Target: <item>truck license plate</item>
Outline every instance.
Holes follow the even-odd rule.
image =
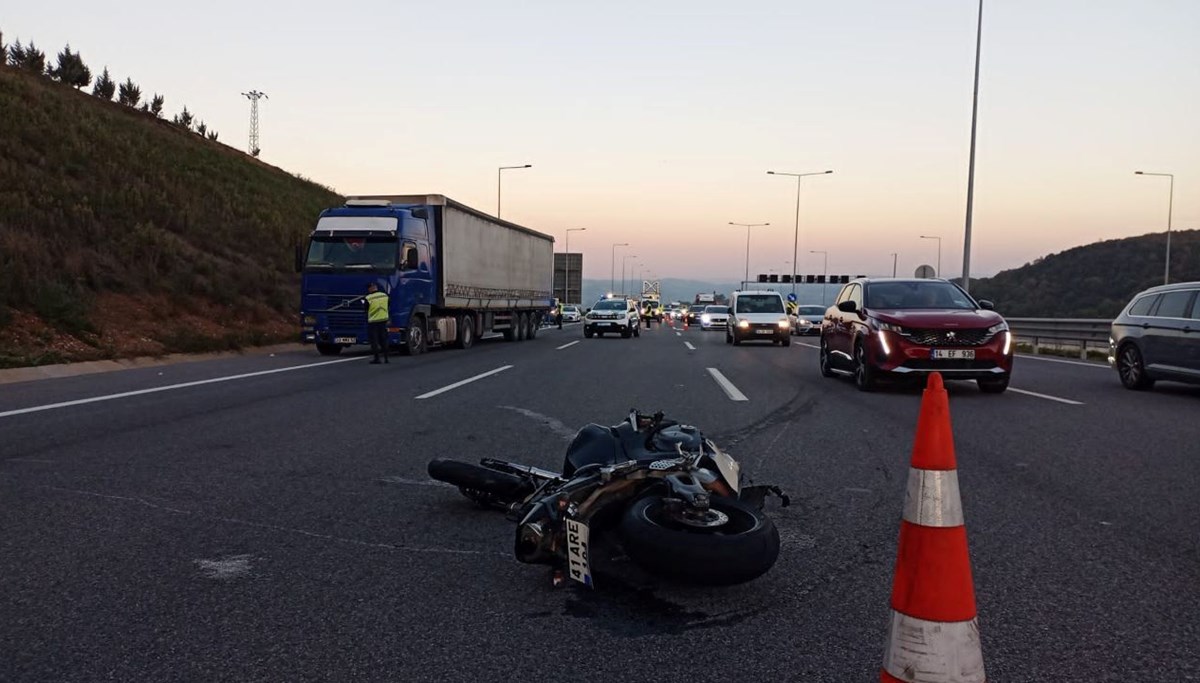
[[[335,337],[334,342],[338,344],[353,344],[357,343],[356,337]]]
[[[933,349],[931,352],[931,358],[936,359],[960,359],[973,360],[975,357],[975,350],[953,349]]]
[[[590,571],[590,565],[588,557],[589,547],[589,527],[584,523],[575,520],[567,519],[566,524],[569,571],[570,578],[592,588],[592,577]]]

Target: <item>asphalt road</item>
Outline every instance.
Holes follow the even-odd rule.
[[[469,351],[441,350],[375,367],[363,355],[330,362],[312,352],[254,356],[9,385],[0,390],[0,680],[450,680],[865,681],[879,678],[897,533],[920,393],[906,388],[861,395],[848,380],[820,378],[812,346],[726,346],[722,334],[652,328],[637,339],[585,339],[576,325],[522,343],[487,340]],[[1103,366],[1019,358],[1010,393],[984,396],[970,383],[950,383],[951,404],[988,677],[993,681],[1200,681],[1200,453],[1196,425],[1200,389],[1162,384],[1153,393],[1128,393]],[[791,508],[771,510],[784,542],[779,564],[757,582],[725,589],[680,587],[627,570],[592,591],[551,588],[548,570],[512,559],[512,525],[500,515],[475,509],[452,489],[427,481],[424,464],[431,458],[498,456],[555,468],[572,431],[588,422],[617,423],[632,406],[695,423],[738,458],[753,479],[781,484],[794,496]],[[715,368],[749,400],[732,401],[707,369]],[[419,397],[500,367],[497,373],[426,398]]]

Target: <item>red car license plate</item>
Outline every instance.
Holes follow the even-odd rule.
[[[951,359],[974,360],[976,351],[968,349],[931,349],[931,359]]]

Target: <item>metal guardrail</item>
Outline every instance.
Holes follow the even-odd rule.
[[[1043,348],[1059,349],[1078,347],[1080,358],[1087,359],[1089,349],[1100,346],[1107,352],[1112,320],[1108,319],[1060,319],[1038,318],[1006,318],[1017,341],[1029,341],[1032,345],[1034,354],[1040,353]]]

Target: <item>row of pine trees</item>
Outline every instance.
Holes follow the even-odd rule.
[[[0,64],[45,76],[78,89],[91,85],[91,94],[106,101],[112,101],[115,95],[118,103],[149,113],[159,119],[163,116],[164,97],[156,93],[147,100],[143,100],[141,88],[130,78],[119,84],[112,79],[106,66],[101,74],[93,78],[91,70],[84,62],[79,52],[73,52],[68,43],[58,55],[54,65],[48,64],[45,53],[37,48],[32,40],[24,46],[19,40],[7,46],[0,31]],[[183,110],[172,119],[175,124],[194,132],[212,141],[218,141],[219,133],[210,129],[203,121],[195,119],[194,115],[184,106]]]

